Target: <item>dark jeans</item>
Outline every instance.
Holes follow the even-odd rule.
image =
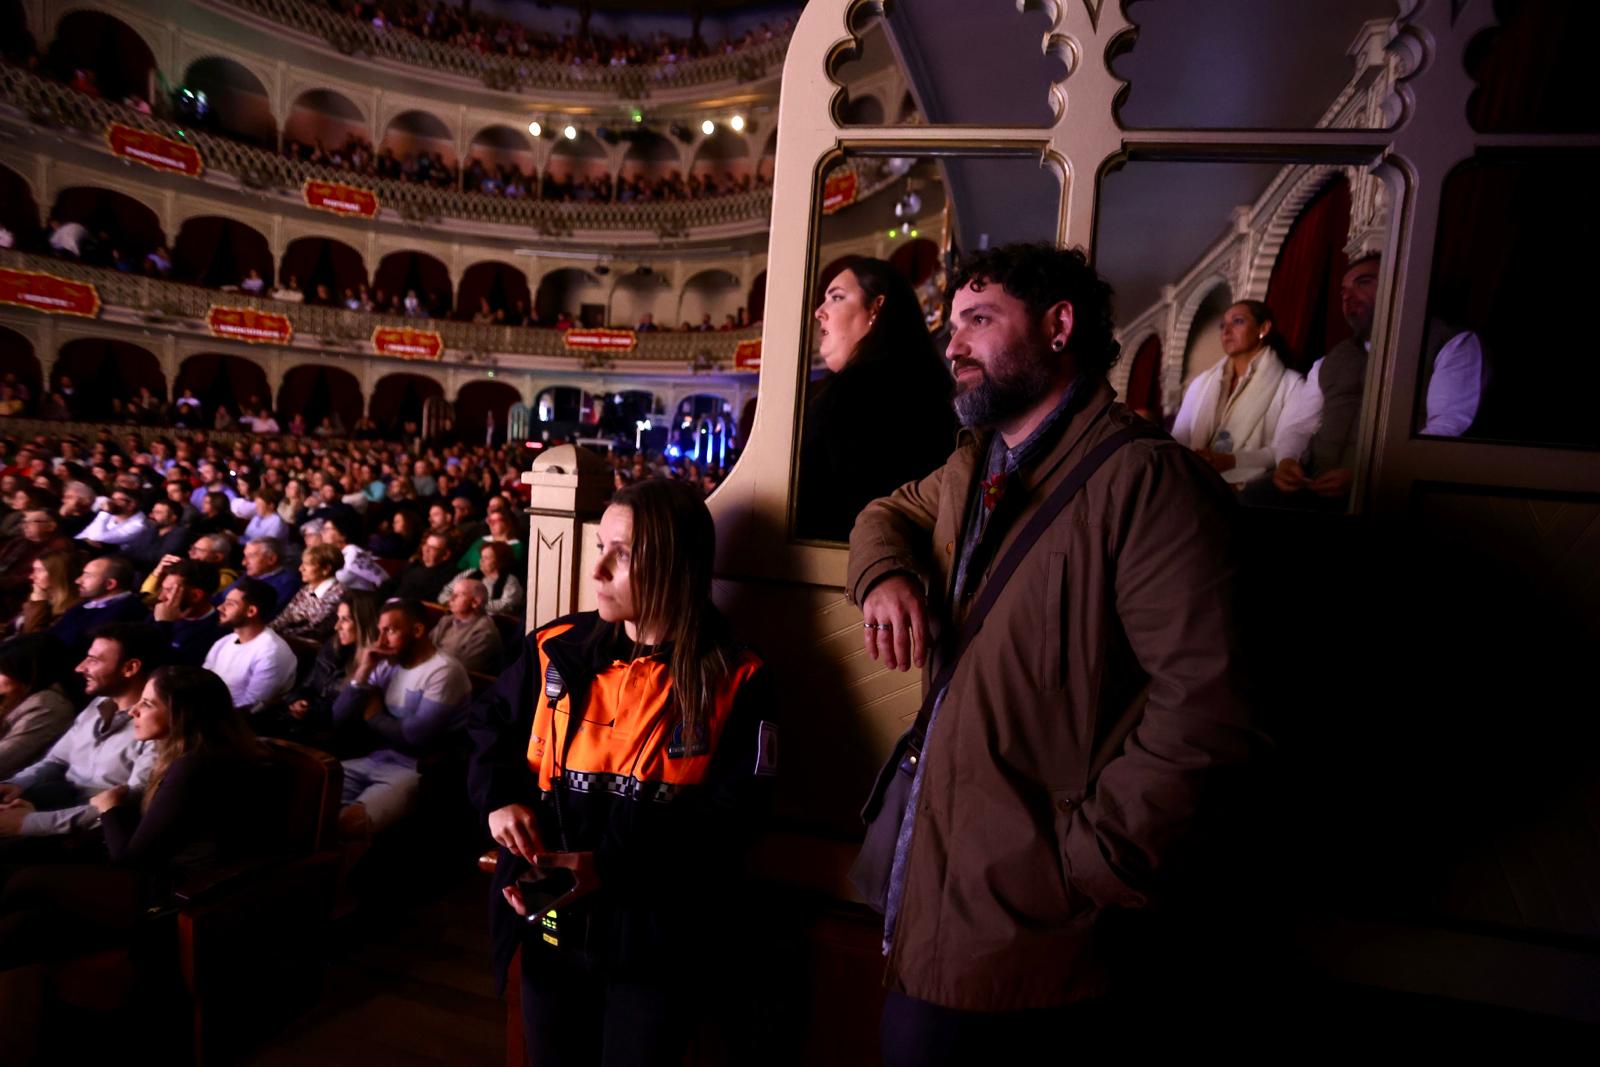
[[[934,1067],[1027,1061],[1038,1066],[1084,1062],[1084,1056],[1101,1048],[1105,1025],[1103,1003],[1092,1001],[1057,1008],[989,1013],[955,1010],[890,991],[887,995],[880,1028],[883,1067]]]
[[[695,1023],[690,990],[666,975],[658,982],[618,979],[580,958],[530,943],[524,947],[521,987],[524,1034],[530,1067],[681,1067]]]

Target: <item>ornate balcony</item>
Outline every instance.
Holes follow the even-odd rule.
[[[322,40],[344,54],[362,54],[409,66],[421,66],[480,81],[489,88],[510,91],[529,89],[563,92],[602,93],[630,100],[647,99],[654,91],[729,83],[746,83],[779,73],[791,38],[788,33],[727,53],[669,63],[638,64],[622,66],[564,64],[557,61],[481,53],[465,46],[427,40],[401,30],[382,30],[309,0],[219,0],[220,6],[233,7]]]
[[[205,330],[206,314],[212,305],[247,307],[286,317],[293,324],[295,344],[332,351],[373,357],[370,340],[376,326],[411,327],[439,332],[446,348],[444,363],[480,363],[501,355],[570,360],[575,367],[608,365],[613,361],[674,364],[701,372],[731,369],[738,342],[761,337],[760,326],[737,331],[695,332],[654,332],[639,334],[637,347],[614,358],[567,349],[559,330],[401,317],[284,302],[240,292],[216,290],[85,265],[72,260],[0,250],[0,267],[48,273],[96,286],[105,317],[138,321],[147,326],[188,332]]]

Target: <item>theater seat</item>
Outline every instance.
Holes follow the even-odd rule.
[[[343,771],[333,756],[292,742],[267,738],[264,742],[276,772],[273,805],[280,833],[269,854],[205,874],[177,888],[166,909],[153,910],[138,938],[140,949],[118,948],[52,965],[47,976],[47,990],[60,1004],[100,1014],[133,1004],[140,985],[169,986],[177,978],[188,997],[189,1033],[196,1065],[224,1056],[317,1002],[321,996],[328,922],[331,918],[338,865],[337,826]],[[178,975],[149,973],[150,959],[175,959]]]

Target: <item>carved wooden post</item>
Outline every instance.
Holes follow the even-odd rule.
[[[562,445],[543,453],[521,480],[531,487],[529,542],[527,552],[527,623],[529,630],[578,609],[581,583],[587,578],[582,563],[584,558],[583,525],[598,518],[610,494],[612,478],[610,465],[596,453],[578,446]]]

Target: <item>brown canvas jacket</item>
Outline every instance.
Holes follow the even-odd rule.
[[[1221,772],[1244,761],[1257,742],[1238,683],[1234,617],[1234,500],[1222,481],[1186,448],[1162,437],[1132,441],[1110,458],[1037,542],[1006,587],[954,675],[928,743],[903,898],[886,971],[891,988],[950,1008],[989,1011],[1050,1007],[1100,994],[1106,987],[1105,959],[1096,932],[1112,909],[1139,908],[1158,900],[1167,868],[1191,832],[1207,789]],[[989,440],[969,432],[944,467],[872,504],[859,517],[851,537],[847,592],[858,604],[875,581],[898,570],[917,574],[926,584],[937,649],[970,495]],[[989,559],[991,569],[1035,509],[1094,445],[1137,419],[1102,380],[1048,454],[1020,474],[1029,500]],[[924,687],[939,665],[930,654]]]

